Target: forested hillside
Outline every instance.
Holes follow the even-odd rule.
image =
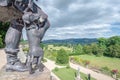
[[[94,42],[97,42],[97,39],[95,38],[90,38],[92,39],[88,38],[80,38],[76,39],[72,38],[74,39],[68,39],[58,40],[52,39],[54,40],[49,40],[43,41],[43,43],[50,44],[83,44],[81,45],[86,44],[90,44]]]

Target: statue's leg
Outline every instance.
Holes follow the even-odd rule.
[[[7,60],[6,71],[26,71],[27,69],[20,61],[17,57],[17,53],[19,52],[19,44],[20,40],[23,27],[24,26],[19,25],[17,21],[15,19],[11,24],[6,34],[5,41],[6,45],[5,50],[7,56]]]
[[[29,45],[29,52],[28,56],[29,56],[34,59],[32,59],[32,64],[40,65],[41,64],[41,60],[43,57],[43,53],[44,53],[41,47],[40,46],[40,42],[42,39],[46,31],[49,27],[50,26],[48,21],[47,21],[44,26],[45,27],[40,27],[40,28],[36,25],[32,24],[34,25],[30,25],[27,29],[27,34]],[[28,62],[29,63],[31,60],[28,61]]]

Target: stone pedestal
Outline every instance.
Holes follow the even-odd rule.
[[[0,71],[0,80],[50,80],[50,71],[45,67],[44,66],[44,71],[42,72],[37,71],[33,74],[29,74],[29,72],[7,72],[5,71],[5,67],[3,67]]]

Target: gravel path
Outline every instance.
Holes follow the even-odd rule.
[[[55,67],[62,68],[67,66],[62,66],[56,65],[54,61],[47,59],[46,60],[48,61],[43,64],[50,70],[50,71],[54,69]]]
[[[82,66],[71,63],[70,64],[71,68],[78,70],[79,67],[80,69],[80,71],[85,74],[91,74],[91,76],[97,80],[116,80],[111,77],[100,73],[98,73],[93,71],[87,68],[82,67]],[[54,69],[56,67],[61,68],[65,66],[59,66],[55,64],[55,62],[47,59],[47,61],[48,62],[44,63],[46,67],[50,70]],[[58,78],[58,80],[59,80],[59,79]]]
[[[55,67],[62,68],[66,66],[59,66],[55,64],[55,62],[48,59],[47,60],[46,58],[47,62],[43,63],[51,72],[51,75],[57,79],[58,80],[60,80],[52,71]]]
[[[98,73],[87,68],[83,67],[82,66],[71,63],[70,64],[70,65],[72,68],[78,70],[76,69],[80,68],[80,71],[85,74],[91,74],[92,77],[98,80],[116,80],[111,77],[100,73]]]
[[[6,55],[3,49],[0,49],[0,70],[6,63]]]

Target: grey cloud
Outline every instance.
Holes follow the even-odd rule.
[[[64,11],[58,8],[57,9],[54,5],[53,7],[55,7],[56,11],[54,9],[52,13],[51,11],[49,16],[53,16],[51,17],[50,18],[50,19],[52,23],[53,27],[59,27],[57,26],[63,27],[65,25],[71,25],[86,24],[94,21],[94,23],[96,22],[98,23],[102,21],[103,22],[102,20],[105,19],[110,19],[112,17],[113,13],[113,11],[111,7],[106,7],[106,9],[102,3],[99,3],[99,5],[92,5],[92,2],[90,5],[90,3],[87,5],[85,5],[81,7],[76,11],[73,10],[73,12],[71,12],[68,10],[64,10]],[[108,21],[109,23],[109,20],[104,21],[106,22]],[[75,3],[73,4],[77,4],[79,3]],[[66,1],[65,1],[66,3],[68,2]],[[59,12],[57,11],[58,9],[59,11]],[[64,0],[60,0],[62,1]],[[57,17],[58,16],[60,17]]]
[[[81,37],[92,37],[92,36],[96,37],[105,36],[109,36],[114,34],[111,30],[114,26],[110,25],[116,22],[120,23],[120,8],[119,10],[120,4],[120,0],[75,0],[77,1],[73,0],[40,0],[39,6],[49,15],[49,19],[51,23],[51,28],[47,31],[45,39],[60,38],[64,38]],[[96,25],[96,29],[95,27],[91,27],[90,24],[103,24],[109,24],[108,27],[103,27],[104,25],[97,28],[97,25]],[[60,28],[62,29],[59,29]]]
[[[62,10],[66,10],[71,3],[76,2],[73,0],[57,0],[59,1],[54,1],[53,3],[55,7]]]
[[[57,27],[53,29],[48,30],[47,35],[46,33],[46,38],[44,39],[48,38],[46,39],[56,39],[61,38],[59,39],[73,38],[81,38],[79,37],[83,38],[87,37],[86,36],[90,38],[91,37],[95,38],[96,37],[101,37],[106,35],[103,33],[110,33],[111,32],[109,28],[107,27],[110,26],[106,24],[105,26],[105,24],[97,26],[92,24],[90,25],[80,25],[78,25],[82,27],[80,29],[78,26],[74,26],[74,28],[72,28],[73,26],[58,28],[60,27]],[[87,26],[88,26],[90,27],[88,28]],[[50,36],[53,35],[55,36]]]

